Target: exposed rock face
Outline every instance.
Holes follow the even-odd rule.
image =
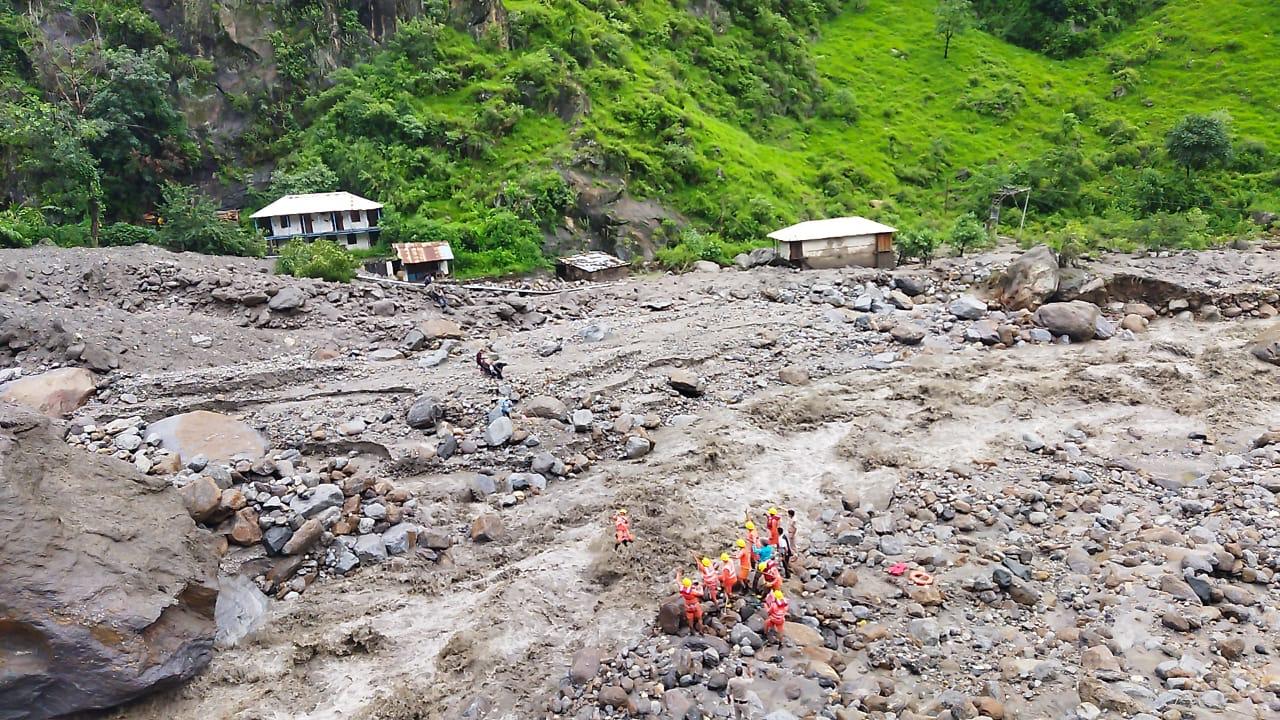
[[[65,417],[84,404],[97,388],[93,372],[82,368],[62,368],[15,380],[0,386],[0,399],[7,400],[30,408],[51,417]]]
[[[995,281],[995,291],[1000,302],[1007,309],[1036,309],[1058,290],[1060,276],[1057,258],[1049,247],[1042,244],[1032,248],[1010,263],[1005,270]]]
[[[156,434],[160,437],[162,447],[178,454],[184,463],[201,454],[210,461],[228,461],[237,455],[254,459],[260,458],[268,451],[268,444],[265,438],[249,425],[222,414],[208,411],[195,411],[169,417],[151,424],[146,431],[146,435]]]
[[[39,415],[13,405],[0,403],[0,581],[4,587],[0,609],[0,716],[10,720],[37,720],[90,709],[110,707],[190,679],[209,663],[215,631],[213,609],[217,595],[216,560],[211,537],[198,531],[175,491],[159,480],[149,480],[127,464],[80,452],[62,442]]]

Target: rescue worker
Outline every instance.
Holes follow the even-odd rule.
[[[767,522],[766,526],[769,537],[769,544],[776,547],[779,546],[780,525],[781,519],[776,507],[770,507],[767,511]]]
[[[699,570],[701,574],[701,583],[706,599],[714,605],[718,600],[719,579],[717,571],[713,563],[710,558],[702,557],[699,563]]]
[[[736,555],[738,563],[738,583],[744,587],[747,587],[752,567],[752,548],[747,545],[746,541],[740,538],[736,542]]]
[[[774,590],[766,599],[765,604],[767,616],[764,628],[766,642],[771,630],[776,635],[779,646],[783,643],[785,623],[789,608],[789,604],[781,590]]]
[[[783,580],[776,562],[770,561],[768,562],[762,562],[757,565],[758,572],[756,578],[753,589],[758,590],[760,581],[763,580],[765,587],[779,592],[782,588]]]
[[[754,524],[749,518],[744,524],[747,545],[752,549],[753,554],[752,557],[754,563],[755,561],[755,549],[759,544],[759,537]]]
[[[780,540],[781,544],[778,550],[778,555],[780,559],[784,575],[787,579],[791,577],[790,562],[793,553],[792,553],[789,536],[785,532],[780,535]]]
[[[701,604],[702,594],[699,588],[695,587],[691,579],[686,577],[679,582],[679,593],[685,605],[685,619],[692,631],[701,633],[703,629],[702,617],[703,613]]]
[[[629,519],[626,509],[618,509],[612,517],[615,527],[615,552],[624,546],[628,546],[634,541],[634,537],[629,525]]]
[[[718,568],[720,584],[725,596],[725,603],[726,609],[730,605],[732,598],[732,593],[737,583],[737,572],[733,563],[728,553],[722,553],[719,559]]]

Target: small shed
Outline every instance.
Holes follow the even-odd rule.
[[[893,245],[895,228],[861,217],[843,217],[802,222],[771,233],[768,237],[776,241],[779,257],[801,267],[818,269],[825,268],[855,266],[891,268],[896,266],[896,255]]]
[[[394,243],[392,247],[397,257],[394,270],[398,274],[403,271],[405,279],[411,282],[423,281],[427,276],[447,276],[450,272],[450,264],[454,258],[449,242],[420,243]]]
[[[592,251],[571,256],[559,258],[556,263],[556,273],[559,278],[570,281],[585,280],[601,282],[624,278],[629,275],[629,263],[612,255],[597,251]]]

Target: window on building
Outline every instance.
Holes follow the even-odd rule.
[[[353,246],[357,244],[357,240],[356,236],[350,235],[346,237],[346,244],[349,246]]]
[[[279,222],[281,228],[289,228],[290,224],[289,217],[287,216],[281,216]]]
[[[359,222],[361,218],[361,211],[357,210],[351,210],[350,213],[350,220],[353,222]]]

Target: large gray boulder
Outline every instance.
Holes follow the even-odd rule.
[[[1078,300],[1069,302],[1044,304],[1036,311],[1033,317],[1035,323],[1056,335],[1067,335],[1074,343],[1093,339],[1097,331],[1100,311],[1098,307],[1090,303]]]
[[[307,299],[307,294],[299,288],[292,286],[287,286],[282,288],[269,300],[268,304],[269,310],[280,312],[290,312],[299,309],[304,305]]]
[[[413,429],[427,429],[434,428],[436,424],[444,415],[443,408],[437,399],[431,396],[424,395],[417,398],[408,410],[407,423]]]
[[[148,426],[143,436],[157,435],[161,440],[161,446],[179,455],[183,464],[198,456],[203,456],[208,460],[226,462],[238,456],[256,460],[264,456],[268,449],[268,442],[257,430],[243,422],[219,413],[200,410],[172,416],[158,421]]]
[[[987,311],[987,305],[985,301],[971,295],[964,295],[951,302],[948,307],[951,314],[960,319],[969,320],[976,320],[982,317]]]
[[[559,420],[564,420],[568,413],[567,406],[561,401],[551,396],[535,396],[526,401],[521,408],[524,415],[528,417]]]
[[[290,503],[290,509],[305,519],[313,518],[329,508],[342,506],[345,499],[342,489],[337,485],[329,483],[323,483],[294,498]]]
[[[176,493],[165,481],[141,475],[130,464],[82,452],[67,446],[35,412],[0,402],[0,616],[0,717],[10,720],[38,720],[118,705],[189,680],[210,662],[215,632],[214,607],[217,596],[217,559],[211,534],[199,531]]]
[[[1280,324],[1277,324],[1259,335],[1249,347],[1249,351],[1255,358],[1274,365],[1280,365]]]
[[[1060,277],[1057,257],[1048,246],[1041,244],[1028,250],[1010,263],[994,281],[996,297],[1004,308],[1012,310],[1037,308],[1052,296],[1058,289]]]

